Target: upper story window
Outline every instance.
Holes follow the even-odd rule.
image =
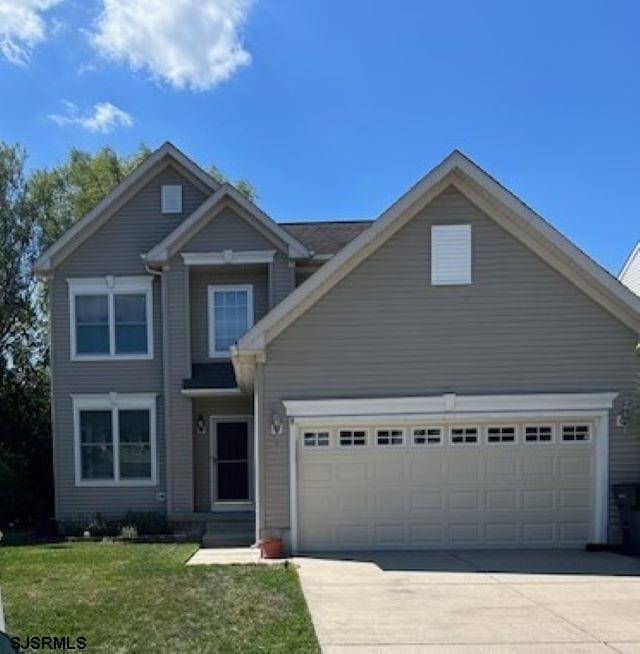
[[[73,397],[75,457],[75,475],[76,485],[102,486],[113,485],[152,485],[156,483],[156,439],[155,394],[120,395],[115,393],[106,395],[79,395]]]
[[[114,277],[110,275],[102,278],[78,279],[69,279],[71,358],[75,360],[146,358],[152,358],[152,280],[151,276],[129,277]]]
[[[210,285],[208,289],[209,339],[209,357],[229,357],[229,347],[235,343],[253,324],[253,291],[251,285]]]
[[[471,283],[471,225],[432,225],[431,230],[431,285],[466,285]]]
[[[170,213],[182,213],[182,185],[161,185],[161,211],[163,214]]]

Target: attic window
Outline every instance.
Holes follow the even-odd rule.
[[[466,285],[471,283],[471,225],[464,225],[432,225],[431,230],[431,285]]]
[[[172,213],[182,213],[182,185],[162,185],[161,190],[161,211],[163,214]]]

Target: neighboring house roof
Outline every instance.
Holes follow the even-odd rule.
[[[36,274],[44,276],[57,266],[83,242],[111,217],[116,210],[121,206],[156,173],[156,170],[170,162],[174,164],[204,189],[215,192],[221,185],[200,167],[169,142],[165,143],[153,152],[93,209],[81,219],[73,225],[37,259],[34,267]]]
[[[232,201],[236,207],[241,209],[240,215],[254,219],[256,227],[265,235],[281,247],[284,243],[290,257],[295,258],[307,258],[309,253],[306,247],[293,236],[282,228],[265,213],[230,184],[224,183],[197,209],[163,240],[149,251],[144,257],[148,265],[159,266],[165,263],[185,244],[194,236],[213,218]]]
[[[229,360],[204,363],[194,363],[192,366],[192,378],[183,380],[183,389],[227,389],[236,388],[237,384],[232,364]]]
[[[300,241],[315,255],[334,254],[340,250],[374,222],[370,220],[348,220],[344,221],[291,222],[279,223],[282,228]]]
[[[621,282],[631,290],[638,295],[640,295],[640,242],[639,240],[628,257],[618,277]]]
[[[313,305],[362,261],[370,255],[414,216],[422,208],[448,187],[453,185],[496,222],[629,327],[640,332],[640,297],[636,296],[524,203],[458,150],[454,151],[386,210],[366,229],[250,329],[232,350],[234,363],[239,382],[245,383],[244,375],[252,375],[252,362],[256,356],[262,357],[266,346],[298,317]]]

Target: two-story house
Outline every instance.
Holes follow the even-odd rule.
[[[630,406],[639,372],[640,299],[459,151],[452,153],[372,222],[277,223],[228,184],[219,184],[171,144],[164,144],[38,260],[37,272],[50,286],[56,520],[62,523],[95,515],[118,518],[130,510],[160,511],[171,520],[215,525],[219,537],[249,523],[251,540],[281,534],[291,550],[469,547],[572,547],[617,540],[620,536],[610,484],[640,479],[640,440],[630,425]]]

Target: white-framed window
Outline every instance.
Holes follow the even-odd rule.
[[[305,431],[303,434],[303,443],[304,447],[311,448],[330,447],[330,431]]]
[[[228,357],[230,347],[247,331],[252,327],[254,318],[253,301],[253,285],[209,285],[208,291],[209,341],[209,357]]]
[[[431,225],[431,285],[467,285],[472,283],[472,247],[471,224],[458,224],[454,225]]]
[[[524,425],[523,430],[524,430],[524,434],[523,438],[525,443],[552,443],[554,435],[553,425]]]
[[[165,214],[182,213],[182,185],[161,185],[161,213]]]
[[[591,438],[591,429],[589,424],[562,424],[562,442],[588,442]]]
[[[488,426],[486,429],[486,441],[488,444],[509,443],[516,443],[516,435],[517,431],[515,426]]]
[[[361,447],[367,445],[368,431],[365,429],[341,429],[338,433],[338,443],[340,447]]]
[[[402,446],[404,443],[404,430],[397,428],[386,428],[382,429],[376,429],[376,445],[381,446]]]
[[[99,278],[84,278],[68,279],[70,311],[70,348],[72,360],[133,359],[148,359],[153,357],[153,339],[152,276],[118,277],[109,275]]]
[[[452,445],[474,445],[478,444],[479,438],[479,431],[477,427],[450,427],[450,441]]]
[[[417,446],[442,445],[442,437],[443,431],[442,427],[420,427],[412,429],[412,441],[413,445]]]
[[[156,394],[122,394],[112,393],[107,395],[72,395],[74,420],[75,480],[77,486],[134,486],[155,485],[157,481],[156,438]]]

